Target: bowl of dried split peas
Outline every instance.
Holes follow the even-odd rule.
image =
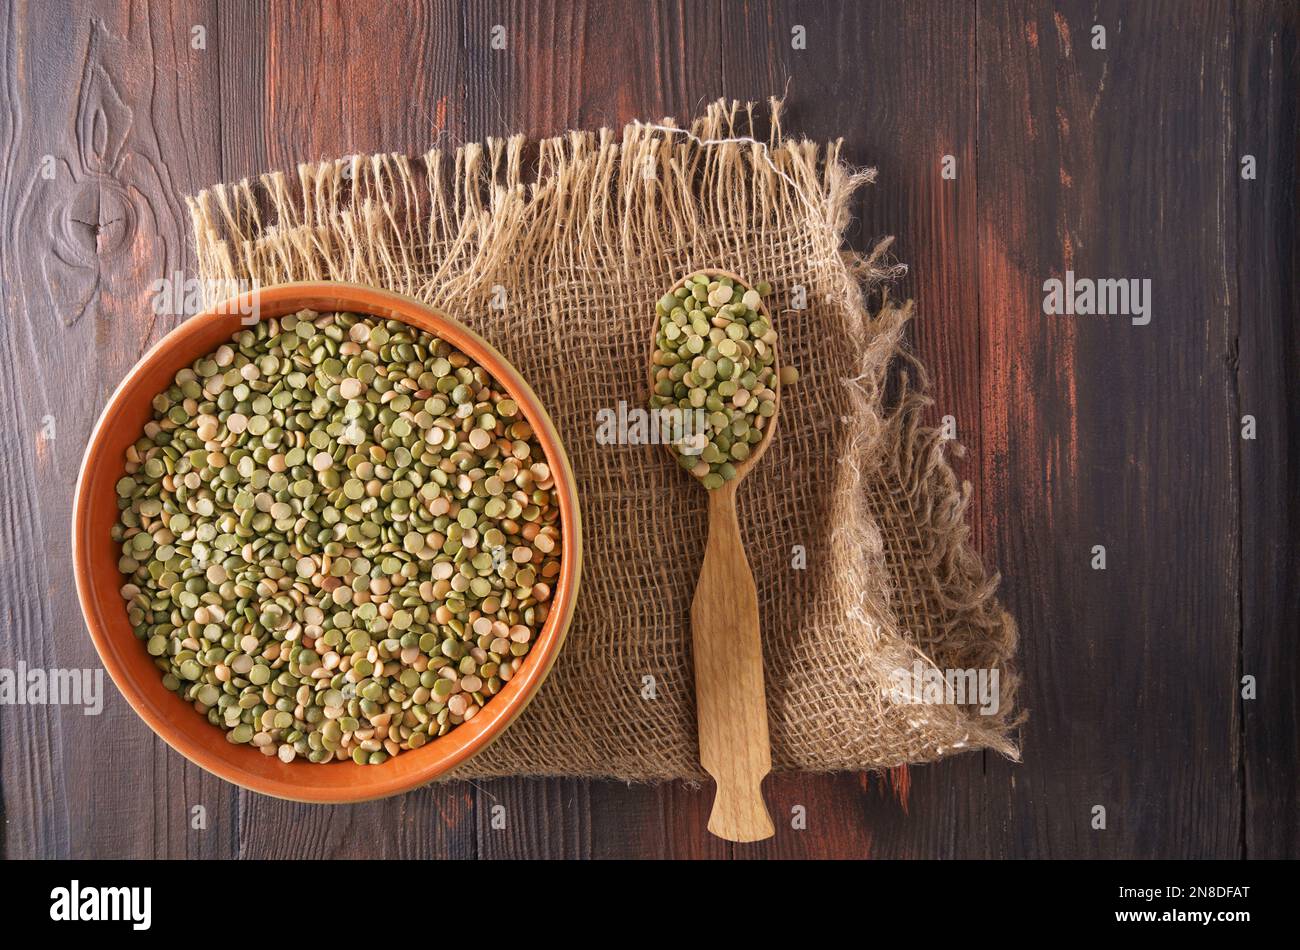
[[[112,680],[148,725],[173,748],[210,772],[253,791],[288,799],[328,803],[366,800],[402,792],[442,775],[488,746],[528,704],[552,666],[573,616],[581,569],[581,526],[575,479],[555,427],[525,379],[491,345],[451,318],[405,296],[358,285],[325,282],[276,285],[235,299],[184,322],[149,351],[114,392],[92,433],[76,487],[72,541],[78,593],[90,634]]]

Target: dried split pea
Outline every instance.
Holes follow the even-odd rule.
[[[652,362],[651,409],[672,412],[667,423],[677,429],[670,445],[679,463],[708,489],[717,489],[736,477],[735,462],[744,461],[765,435],[768,422],[776,413],[778,388],[787,375],[785,367],[778,376],[776,365],[777,334],[761,310],[762,298],[772,291],[766,280],[749,289],[730,279],[697,272],[656,303],[658,326]]]
[[[397,322],[352,314],[304,312],[260,322],[176,374],[172,385],[153,399],[153,417],[127,453],[124,474],[116,484],[120,517],[111,534],[121,548],[122,592],[129,621],[169,688],[187,700],[233,743],[253,746],[283,761],[381,763],[467,722],[520,667],[550,610],[551,580],[559,574],[562,529],[552,472],[516,401],[480,366],[439,338]]]

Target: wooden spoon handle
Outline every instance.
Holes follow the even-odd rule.
[[[736,480],[709,492],[709,534],[702,569],[691,610],[701,763],[718,785],[708,830],[721,838],[738,842],[757,841],[774,835],[774,829],[761,794],[761,784],[771,766],[757,597],[753,576],[743,549],[735,507]]]

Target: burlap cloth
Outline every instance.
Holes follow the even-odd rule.
[[[996,583],[968,545],[964,515],[969,488],[955,480],[938,431],[920,425],[924,378],[902,341],[911,305],[895,305],[880,291],[889,278],[883,245],[865,259],[841,247],[852,195],[875,176],[842,163],[839,145],[784,139],[776,100],[764,111],[718,101],[687,130],[638,123],[531,143],[521,136],[411,157],[389,154],[299,166],[296,179],[279,172],[204,191],[189,201],[201,278],[207,283],[333,279],[374,285],[410,294],[462,320],[496,345],[526,376],[548,408],[572,458],[585,522],[583,581],[576,615],[560,658],[532,704],[495,744],[455,774],[464,777],[512,774],[608,776],[629,780],[699,777],[688,610],[706,542],[705,494],[658,446],[598,444],[598,410],[644,406],[653,303],[681,274],[716,266],[771,284],[782,360],[801,369],[802,381],[783,392],[779,438],[739,491],[743,535],[759,592],[774,769],[820,771],[878,769],[986,747],[1017,758],[1013,622],[992,597]],[[940,668],[999,668],[1001,697],[997,715],[981,715],[973,706],[901,704],[890,692],[892,671],[917,661]],[[759,121],[771,130],[757,142]]]

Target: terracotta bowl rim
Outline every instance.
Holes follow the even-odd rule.
[[[107,672],[131,707],[161,739],[195,765],[241,787],[277,798],[314,803],[346,803],[387,797],[424,785],[478,754],[505,731],[534,696],[553,665],[571,624],[581,579],[582,530],[576,483],[567,452],[541,401],[514,366],[487,341],[454,318],[411,297],[366,285],[328,281],[304,281],[269,285],[234,297],[187,319],[147,350],[113,391],[92,430],[78,474],[71,521],[73,556],[78,597],[87,629]],[[125,413],[140,417],[158,390],[145,388],[141,378],[164,365],[170,375],[238,332],[240,316],[256,308],[259,320],[305,309],[335,309],[396,319],[439,335],[483,367],[515,397],[543,449],[554,475],[562,522],[561,573],[553,591],[551,611],[520,672],[473,719],[419,749],[406,751],[379,766],[360,766],[350,762],[319,764],[299,760],[286,764],[247,745],[228,744],[223,731],[205,721],[184,699],[162,686],[162,678],[128,624],[118,591],[124,581],[114,557],[106,561],[102,544],[90,522],[103,523],[105,479],[110,491],[121,473],[122,455],[113,453],[107,443],[121,443],[122,450],[138,438],[139,426],[117,433],[111,431]],[[208,337],[218,341],[205,349],[199,342]],[[116,520],[115,493],[111,520]]]

